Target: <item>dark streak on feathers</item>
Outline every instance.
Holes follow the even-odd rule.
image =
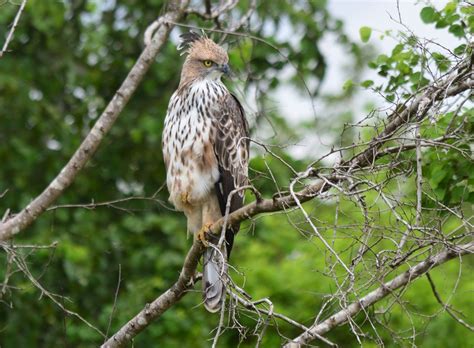
[[[225,105],[219,110],[227,110],[221,116],[217,126],[218,131],[215,140],[214,150],[218,160],[220,176],[219,181],[215,184],[215,188],[220,206],[221,214],[225,216],[227,201],[230,194],[237,186],[241,187],[247,184],[247,172],[242,173],[242,168],[233,161],[229,160],[231,151],[240,151],[243,147],[247,157],[244,161],[248,161],[248,151],[249,147],[248,130],[248,125],[244,113],[243,107],[235,96],[229,93],[224,100]],[[229,227],[226,231],[227,257],[229,258],[233,246],[234,236],[240,228],[240,223]],[[229,214],[243,206],[243,201],[244,197],[243,192],[233,194],[231,200]],[[232,125],[228,128],[228,121]],[[239,140],[244,137],[246,140]]]
[[[202,36],[195,32],[191,31],[188,32],[180,35],[181,41],[178,47],[178,50],[185,49],[189,49],[191,46],[195,41],[199,41],[202,37]]]

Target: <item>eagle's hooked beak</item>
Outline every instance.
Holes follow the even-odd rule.
[[[225,75],[230,76],[231,71],[229,66],[228,64],[224,64],[220,66],[220,69]]]

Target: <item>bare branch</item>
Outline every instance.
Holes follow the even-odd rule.
[[[13,37],[14,32],[17,26],[22,13],[26,4],[27,0],[23,0],[17,13],[14,19],[14,21],[9,32],[5,42],[0,53],[0,57],[1,59],[6,51],[7,53],[8,46],[11,41]]]
[[[297,206],[303,213],[306,221],[350,275],[350,286],[352,290],[354,275],[330,245],[324,239],[301,204],[316,197],[320,197],[332,188],[340,189],[339,184],[349,182],[352,187],[348,192],[355,196],[360,193],[351,191],[358,186],[351,183],[358,170],[374,166],[377,159],[386,154],[417,148],[417,188],[416,227],[420,226],[421,212],[421,147],[426,145],[418,136],[414,144],[402,145],[396,148],[381,149],[387,142],[395,139],[395,134],[405,128],[408,122],[422,120],[435,103],[473,88],[471,57],[452,69],[450,73],[435,81],[402,105],[397,105],[383,130],[368,143],[364,149],[350,159],[327,169],[324,175],[310,166],[306,172],[291,182],[289,194],[280,194],[270,199],[262,199],[255,189],[257,200],[230,214],[228,202],[226,215],[213,225],[210,233],[218,235],[230,224],[239,223],[261,213],[278,211]],[[93,155],[131,97],[165,41],[174,24],[187,14],[194,13],[204,18],[217,20],[219,16],[235,7],[238,2],[233,0],[221,1],[219,7],[213,10],[210,1],[206,1],[206,13],[199,13],[188,9],[189,0],[175,0],[170,6],[169,11],[150,25],[145,34],[146,47],[127,77],[94,126],[70,160],[48,187],[23,210],[9,219],[7,215],[0,223],[0,241],[11,238],[35,221],[68,187]],[[289,318],[279,316],[284,320],[301,328],[305,332],[289,343],[287,347],[295,347],[309,342],[317,338],[332,345],[322,335],[338,325],[349,322],[352,330],[358,339],[361,331],[352,318],[358,313],[390,294],[395,290],[408,284],[429,270],[455,257],[474,252],[474,242],[460,247],[447,247],[440,253],[427,259],[353,303],[349,304],[343,282],[337,284],[340,297],[340,305],[343,309],[323,322],[307,328]],[[182,298],[194,286],[196,268],[204,249],[199,241],[195,241],[188,253],[179,276],[173,286],[144,308],[109,339],[105,341],[102,347],[122,347]],[[264,313],[268,315],[257,340],[259,345],[271,317],[279,317],[273,310],[273,304],[267,300],[271,310],[256,309],[257,303],[237,299],[240,303],[259,314]],[[370,184],[376,190],[389,208],[396,214],[396,209],[378,186]],[[248,12],[237,25],[242,25],[256,8],[256,1],[252,0]],[[315,180],[298,191],[294,191],[294,185],[307,178]],[[81,206],[87,208],[122,202],[129,199]],[[119,278],[111,317],[111,322],[119,289],[121,276],[119,270]],[[396,215],[410,231],[411,225],[402,215]],[[369,247],[364,240],[364,248],[360,249],[360,260]],[[250,187],[237,188],[234,193]],[[221,324],[224,317],[224,308],[221,313]],[[361,208],[365,210],[364,203],[360,202]],[[364,213],[368,226],[368,214]],[[220,333],[220,324],[215,343]]]
[[[206,2],[206,11],[204,12],[198,11],[200,10],[190,8],[186,10],[186,14],[194,14],[204,19],[205,19],[209,20],[218,18],[221,14],[225,13],[231,10],[237,5],[238,1],[236,0],[227,0],[223,2],[222,2],[220,6],[211,11],[211,4]]]
[[[15,264],[18,268],[28,279],[41,293],[41,297],[45,296],[51,300],[56,305],[65,313],[70,316],[75,317],[84,323],[89,327],[105,338],[105,334],[98,328],[91,323],[78,313],[68,309],[56,298],[61,296],[52,293],[45,288],[43,286],[33,275],[29,270],[27,262],[20,256],[16,254],[14,249],[6,245],[2,245],[2,247],[9,255],[9,261],[11,257],[11,259]],[[2,295],[4,291],[2,288]]]
[[[68,204],[58,205],[52,206],[46,209],[46,211],[50,211],[59,209],[72,208],[81,208],[89,210],[94,210],[100,207],[108,207],[120,209],[124,209],[117,206],[118,204],[133,201],[144,201],[153,202],[158,204],[164,208],[169,210],[174,211],[174,209],[161,200],[157,199],[154,195],[150,197],[144,196],[132,196],[108,201],[100,202],[95,202],[93,201],[89,203],[75,204]]]
[[[339,256],[319,232],[317,228],[313,223],[306,211],[301,204],[298,198],[293,189],[295,183],[299,180],[308,177],[313,170],[314,169],[310,168],[306,172],[301,174],[295,179],[290,183],[290,192],[293,199],[296,204],[300,210],[303,214],[306,220],[313,230],[314,232],[323,243],[328,250],[333,254],[338,261],[348,273],[352,279],[354,275],[350,269],[345,264]]]
[[[426,88],[424,93],[415,98],[410,105],[403,107],[397,106],[392,114],[387,118],[393,120],[386,126],[381,134],[373,139],[367,149],[350,160],[345,162],[345,166],[349,166],[349,172],[353,169],[365,166],[370,165],[376,157],[377,151],[401,126],[409,121],[415,116],[419,120],[423,119],[429,109],[435,102],[474,88],[474,78],[471,63],[471,57],[467,57],[461,64],[451,71],[451,74],[440,80],[434,82]],[[400,108],[404,111],[399,112]]]
[[[114,300],[112,309],[110,314],[106,332],[105,334],[105,338],[104,342],[107,339],[108,335],[112,322],[113,318],[116,308],[118,296],[122,279],[121,272],[121,264],[119,264],[118,273],[118,278],[116,290],[114,296]]]
[[[278,318],[294,326],[303,330],[307,330],[308,328],[302,324],[297,322],[294,320],[286,316],[276,312],[270,313],[270,311],[265,309],[258,308],[255,303],[247,300],[241,297],[236,294],[231,290],[228,291],[228,292],[230,296],[247,309],[270,316],[270,315],[276,318]]]
[[[360,311],[365,309],[389,295],[395,290],[404,286],[412,282],[417,278],[434,268],[452,259],[466,254],[470,254],[474,253],[474,242],[446,249],[436,255],[432,256],[412,267],[407,271],[399,275],[390,281],[385,283],[356,302],[352,303],[327,319],[321,323],[313,325],[310,329],[299,336],[284,346],[286,348],[297,348],[310,342],[316,338],[315,334],[322,335],[336,327],[347,322],[351,318],[358,314]]]

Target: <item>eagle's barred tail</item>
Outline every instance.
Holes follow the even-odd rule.
[[[227,273],[227,264],[225,259],[226,255],[225,246],[221,253],[209,246],[204,252],[203,261],[203,277],[202,281],[203,285],[203,299],[205,308],[212,313],[218,312],[220,310],[225,297]]]

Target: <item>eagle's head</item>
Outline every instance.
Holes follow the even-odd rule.
[[[186,49],[184,51],[187,55],[181,75],[181,83],[191,81],[197,79],[204,79],[219,80],[223,74],[229,75],[230,71],[228,63],[229,59],[226,50],[207,37],[198,34],[191,31],[180,36],[182,40],[178,49]]]

